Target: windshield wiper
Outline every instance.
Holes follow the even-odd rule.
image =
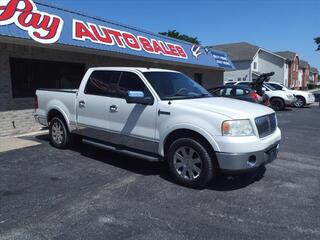
[[[204,94],[192,95],[187,95],[177,94],[173,96],[167,97],[162,98],[162,100],[173,100],[177,99],[175,100],[190,99],[200,98],[207,97],[214,97],[210,94],[206,94],[208,93]]]
[[[202,94],[201,94],[197,96],[193,96],[196,98],[209,97],[214,97],[210,94],[206,93]]]

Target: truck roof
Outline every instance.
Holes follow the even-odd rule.
[[[148,72],[176,72],[178,71],[164,69],[156,68],[151,68],[133,67],[95,67],[93,68],[89,68],[92,70],[107,70],[112,71],[110,70],[127,71],[133,71]]]

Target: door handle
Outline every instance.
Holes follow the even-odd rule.
[[[81,100],[83,101],[79,101],[79,106],[80,108],[84,108],[85,106],[85,101]]]
[[[112,113],[118,112],[118,106],[116,105],[111,105],[110,108],[110,112],[114,112]]]

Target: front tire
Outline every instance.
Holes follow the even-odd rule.
[[[274,98],[270,100],[271,107],[276,111],[281,111],[285,109],[285,104],[283,100],[279,98]]]
[[[58,117],[54,117],[50,122],[49,131],[50,141],[53,146],[59,149],[65,149],[69,147],[71,143],[71,137],[72,137],[67,128],[67,126],[64,120],[63,120]]]
[[[167,158],[169,169],[172,175],[179,184],[189,187],[199,189],[203,188],[208,182],[210,182],[217,171],[217,167],[215,163],[214,159],[211,159],[212,155],[209,149],[204,145],[193,139],[181,138],[173,142],[170,147],[167,156]]]
[[[294,102],[294,106],[297,108],[303,108],[306,104],[306,100],[303,98],[305,97],[297,96],[297,101]]]

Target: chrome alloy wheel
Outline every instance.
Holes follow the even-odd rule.
[[[304,100],[302,98],[298,98],[294,104],[295,107],[300,108],[304,105]]]
[[[63,128],[60,122],[54,122],[53,126],[52,124],[52,128],[51,132],[53,141],[57,144],[62,144],[64,140],[64,133]]]
[[[183,178],[189,180],[193,180],[197,179],[200,175],[202,170],[202,163],[200,155],[191,147],[184,146],[177,149],[174,155],[174,166],[177,173]]]

